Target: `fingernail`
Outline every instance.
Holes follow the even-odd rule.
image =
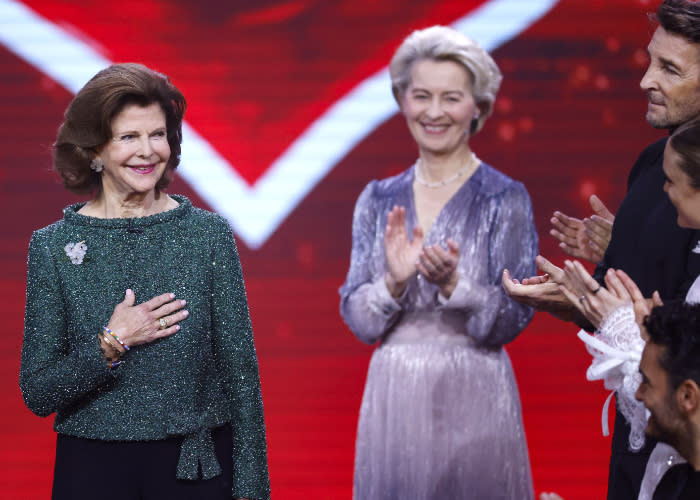
[[[172,300],[173,299],[175,298],[175,295],[172,293],[170,293],[169,296]]]
[[[185,306],[186,304],[186,300],[182,300],[180,301],[182,306]]]
[[[183,311],[185,317],[189,316],[189,312],[186,310]]]
[[[180,325],[175,325],[176,331],[179,331],[181,329]]]

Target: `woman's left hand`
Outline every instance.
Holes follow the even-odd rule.
[[[440,287],[442,295],[449,298],[456,287],[459,279],[459,274],[457,271],[457,266],[460,257],[457,243],[453,239],[448,239],[446,249],[437,244],[425,246],[420,252],[416,266],[418,271],[427,281]]]
[[[561,290],[578,310],[598,329],[604,318],[624,303],[631,302],[636,303],[646,301],[634,283],[630,279],[627,285],[621,282],[614,270],[609,269],[605,276],[606,288],[601,286],[588,273],[581,263],[577,262],[566,261],[564,270],[568,279],[568,286],[560,286]]]

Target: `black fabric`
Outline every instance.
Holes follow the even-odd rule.
[[[143,442],[115,442],[78,438],[61,434],[57,434],[56,456],[52,500],[202,500],[230,500],[232,496],[233,456],[233,442],[231,426],[227,425],[212,431],[217,457],[224,473],[208,480],[181,480],[176,478],[176,471],[182,438]]]
[[[667,139],[663,139],[652,144],[643,151],[630,172],[627,193],[616,214],[611,241],[603,259],[596,269],[595,277],[602,284],[605,272],[610,268],[624,270],[637,284],[645,297],[649,297],[657,289],[663,299],[684,297],[693,281],[700,273],[700,254],[692,252],[698,241],[699,231],[680,228],[677,224],[677,213],[663,189],[665,179],[662,168],[663,152]],[[645,468],[654,443],[649,443],[638,453],[630,452],[628,443],[629,427],[621,414],[617,411],[612,441],[607,500],[628,500],[637,498]]]
[[[694,470],[693,473],[689,475],[686,485],[682,491],[680,496],[678,500],[696,500],[700,499],[700,472]]]
[[[673,466],[665,473],[654,492],[653,500],[696,500],[700,499],[700,473],[695,471],[689,464],[685,463]]]
[[[677,224],[677,213],[663,189],[665,179],[662,168],[663,152],[667,139],[663,139],[651,145],[643,151],[631,171],[628,180],[628,190],[616,214],[610,243],[603,259],[596,269],[595,276],[601,284],[607,268],[622,269],[632,278],[647,298],[657,289],[663,299],[683,298],[691,284],[700,272],[700,254],[691,252],[698,240],[698,231],[680,228]]]

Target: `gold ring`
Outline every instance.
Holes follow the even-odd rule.
[[[162,329],[166,329],[168,326],[168,322],[166,318],[160,318],[159,320],[160,328]]]
[[[582,295],[578,298],[581,304],[583,303],[583,302],[586,298],[586,296],[584,295]]]

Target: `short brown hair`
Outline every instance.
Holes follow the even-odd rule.
[[[90,168],[90,163],[95,156],[99,147],[107,143],[112,137],[111,123],[127,104],[136,104],[143,107],[157,102],[165,113],[168,141],[171,153],[165,172],[156,185],[157,190],[165,189],[172,179],[172,172],[180,163],[182,135],[182,122],[186,107],[186,101],[183,95],[172,83],[167,76],[135,63],[113,65],[97,73],[74,97],[64,114],[64,121],[59,128],[53,151],[54,168],[61,175],[65,188],[77,194],[92,193],[101,189],[101,176]]]
[[[700,43],[700,3],[696,0],[664,0],[659,6],[655,15],[651,16],[665,31],[679,35],[694,43]]]

